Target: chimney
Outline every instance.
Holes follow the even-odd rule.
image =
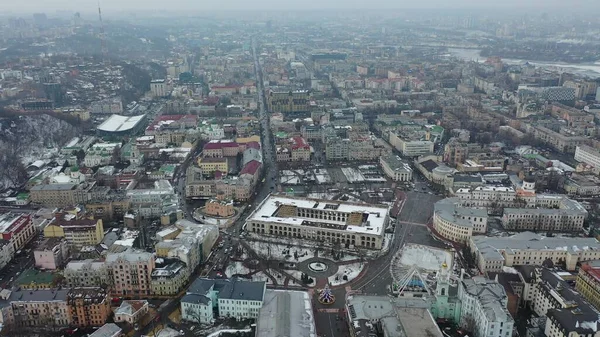
[[[461,268],[460,276],[460,280],[463,280],[464,278],[465,271],[464,268]]]

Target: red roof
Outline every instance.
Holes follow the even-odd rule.
[[[246,144],[246,148],[253,148],[257,150],[260,150],[261,146],[260,147],[260,143],[256,142],[249,142]]]
[[[246,174],[255,175],[261,165],[261,163],[255,160],[253,160],[249,162],[241,169],[240,175]]]
[[[212,141],[204,145],[203,149],[206,150],[210,150],[221,149],[225,147],[238,147],[238,143],[231,141]]]
[[[292,149],[306,148],[305,149],[310,148],[308,144],[309,143],[306,143],[305,139],[301,137],[294,137],[293,136],[292,141],[293,144]]]

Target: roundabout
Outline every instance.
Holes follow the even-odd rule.
[[[311,277],[318,278],[326,278],[335,275],[338,271],[338,267],[336,263],[332,260],[320,257],[313,257],[306,260],[297,263],[297,269]]]

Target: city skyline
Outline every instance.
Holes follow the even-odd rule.
[[[454,1],[450,2],[442,0],[427,0],[416,3],[407,1],[375,0],[367,3],[357,0],[349,1],[327,0],[322,1],[308,0],[301,3],[293,2],[287,3],[271,0],[262,0],[253,4],[239,0],[226,0],[215,3],[200,3],[189,0],[172,0],[168,4],[155,0],[141,1],[135,0],[124,2],[113,0],[104,0],[99,3],[104,12],[134,11],[145,12],[158,11],[175,12],[230,11],[255,11],[269,10],[273,11],[346,9],[350,10],[369,9],[449,9],[475,10],[482,9],[524,9],[529,10],[538,8],[544,11],[550,11],[558,9],[574,9],[579,10],[599,7],[598,3],[592,0],[575,0],[567,3],[559,0],[540,1],[536,0],[509,0],[501,2],[468,0]],[[77,2],[70,0],[58,0],[50,3],[40,0],[31,0],[24,3],[7,2],[0,4],[0,9],[9,15],[13,14],[43,12],[51,13],[68,11],[79,12],[92,12],[97,10],[98,2],[94,1]]]

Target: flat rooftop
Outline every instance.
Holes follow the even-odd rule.
[[[362,204],[347,203],[338,201],[302,198],[294,198],[285,196],[273,195],[269,195],[250,216],[246,221],[257,221],[287,224],[301,226],[311,221],[327,224],[338,225],[342,226],[346,224],[345,230],[350,232],[365,233],[377,235],[383,235],[388,217],[389,208],[385,206]],[[292,205],[300,208],[318,210],[330,210],[341,213],[350,213],[357,212],[362,213],[364,218],[363,225],[359,226],[355,226],[349,225],[345,222],[326,219],[318,219],[298,216],[294,217],[280,217],[276,215],[281,205]]]
[[[492,250],[498,251],[499,250],[511,251],[526,250],[546,250],[567,251],[573,253],[590,250],[591,251],[596,251],[600,250],[600,243],[596,238],[578,237],[574,238],[568,237],[547,237],[530,232],[523,232],[509,237],[495,237],[475,236],[471,238],[472,242],[483,255],[486,255],[485,251]]]

